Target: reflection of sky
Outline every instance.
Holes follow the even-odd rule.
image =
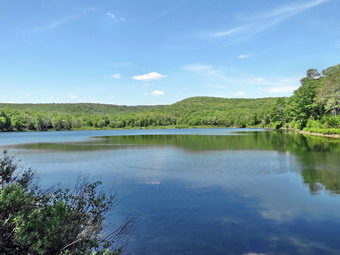
[[[331,235],[339,234],[340,214],[340,196],[331,196],[328,192],[322,191],[317,195],[311,195],[300,174],[301,168],[300,159],[288,152],[266,151],[189,151],[173,147],[149,146],[105,151],[63,152],[52,152],[21,150],[11,150],[26,164],[35,168],[43,185],[51,185],[57,183],[72,184],[79,172],[87,172],[94,176],[101,176],[105,184],[114,184],[121,198],[120,213],[136,215],[140,220],[134,243],[134,250],[139,251],[149,246],[145,254],[156,254],[152,249],[161,254],[161,248],[170,251],[177,245],[181,247],[188,247],[199,254],[209,254],[209,246],[215,245],[214,251],[218,254],[218,247],[223,246],[222,250],[233,250],[237,254],[274,252],[274,254],[336,254],[340,249],[338,242]]]

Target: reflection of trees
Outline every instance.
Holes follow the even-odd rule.
[[[227,135],[185,135],[181,134],[167,135],[138,135],[110,136],[98,137],[92,141],[73,143],[45,143],[20,145],[20,148],[58,151],[62,150],[67,151],[111,150],[129,147],[130,148],[140,148],[152,146],[171,146],[183,149],[187,151],[206,151],[239,150],[255,150],[264,151],[273,150],[281,152],[290,152],[298,158],[303,168],[302,175],[305,183],[309,185],[312,193],[315,194],[323,187],[335,193],[339,193],[340,177],[339,161],[340,147],[340,140],[320,137],[306,136],[300,134],[275,130],[266,132],[239,132],[239,134]]]
[[[308,185],[311,193],[314,194],[318,194],[319,191],[324,188],[334,194],[340,194],[340,171],[330,171],[324,170],[308,169],[304,169],[302,172],[302,176],[304,180],[304,183]]]

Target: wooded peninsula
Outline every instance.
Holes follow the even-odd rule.
[[[30,131],[102,129],[129,128],[178,128],[201,127],[236,127],[241,128],[248,127],[271,128],[285,128],[302,130],[308,132],[328,134],[340,134],[340,63],[320,72],[315,69],[307,70],[306,77],[302,78],[300,86],[291,97],[244,99],[230,99],[210,97],[192,97],[170,105],[142,106],[124,106],[88,103],[42,104],[12,104],[4,103],[0,104],[0,131]]]

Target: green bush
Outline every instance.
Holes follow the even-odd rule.
[[[340,134],[340,129],[338,128],[320,129],[322,128],[306,128],[302,130],[304,131],[314,133],[327,134],[331,135],[336,134]]]
[[[119,241],[131,231],[131,220],[126,220],[114,233],[103,235],[102,232],[106,213],[110,210],[114,202],[114,196],[107,197],[104,193],[100,193],[98,189],[102,182],[92,181],[86,176],[79,177],[77,184],[73,190],[58,187],[44,191],[32,183],[33,174],[30,169],[19,173],[18,163],[5,152],[0,160],[0,254],[23,254],[42,255],[46,254],[69,255],[87,255],[91,254],[104,255],[120,254],[122,249]]]

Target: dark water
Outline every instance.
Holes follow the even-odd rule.
[[[86,172],[93,176],[101,177],[105,185],[113,185],[120,198],[120,202],[110,219],[116,221],[127,216],[137,217],[135,234],[130,235],[129,254],[340,254],[340,140],[304,136],[285,132],[230,129],[184,129],[182,130],[134,130],[112,131],[85,131],[38,133],[0,133],[0,149],[6,148],[26,165],[34,167],[39,177],[41,185],[49,186],[59,182],[66,185],[72,185],[80,172]]]

